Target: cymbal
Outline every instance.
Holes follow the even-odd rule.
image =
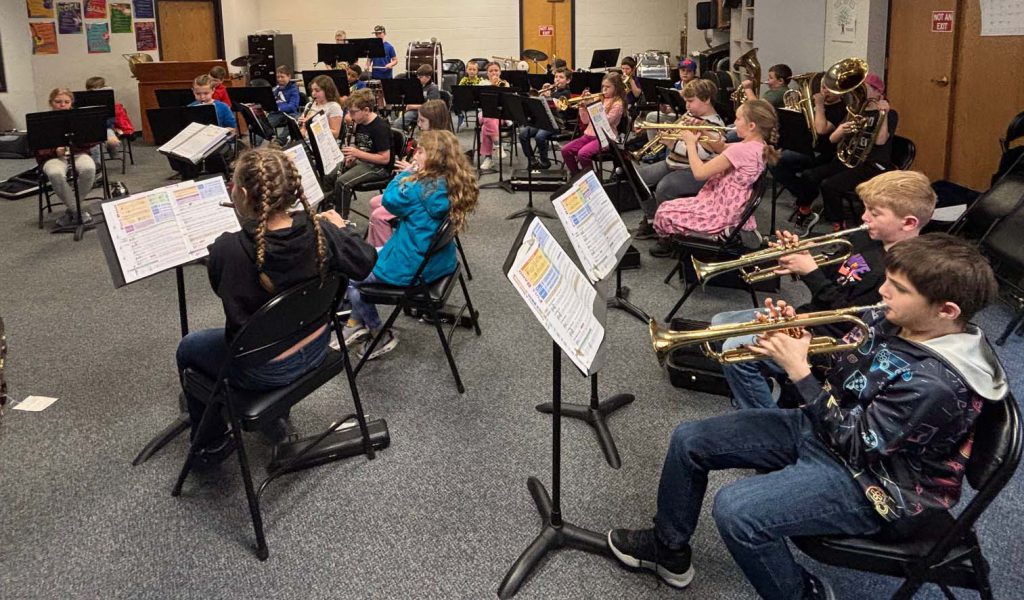
[[[261,55],[253,54],[251,55],[243,55],[231,61],[229,65],[237,67],[248,67],[263,62],[266,58]]]
[[[528,60],[534,61],[536,62],[540,61],[544,61],[548,59],[548,55],[542,51],[533,49],[527,49],[522,51],[522,58]]]

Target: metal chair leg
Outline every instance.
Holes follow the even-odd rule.
[[[457,387],[458,392],[461,394],[466,391],[460,377],[459,372],[451,352],[451,348],[448,344],[440,324],[440,316],[436,310],[431,310],[429,313],[439,337]]]
[[[463,265],[466,271],[467,279],[472,280],[473,278],[459,237],[456,234],[455,238],[456,247],[460,257],[462,265]]]
[[[481,331],[478,320],[478,316],[474,309],[469,295],[467,286],[464,280],[460,273],[459,280],[463,293],[474,329],[477,336],[481,336]]]
[[[248,459],[242,438],[241,425],[232,405],[229,397],[226,403],[232,427],[230,432],[237,449],[241,473],[244,481],[248,505],[257,541],[256,553],[259,560],[264,561],[269,557],[269,550],[266,542],[258,496],[255,491]]]
[[[697,287],[697,283],[689,283],[684,293],[677,303],[673,307],[665,319],[666,322],[670,322],[676,313]]]

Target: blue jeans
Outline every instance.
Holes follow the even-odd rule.
[[[322,335],[289,357],[278,361],[273,361],[257,367],[232,368],[228,374],[232,387],[237,389],[258,390],[272,389],[288,385],[323,362],[327,353],[331,330],[328,326]],[[180,341],[176,354],[179,377],[183,381],[184,370],[188,368],[198,371],[215,380],[231,353],[223,327],[191,332]],[[192,436],[201,438],[201,444],[211,444],[226,431],[226,424],[219,413],[208,421],[209,425],[202,433],[198,428],[206,409],[207,397],[195,397],[185,393],[192,424]]]
[[[367,303],[362,300],[359,290],[359,286],[364,283],[375,283],[380,280],[372,273],[365,279],[360,281],[350,280],[347,292],[352,309],[352,319],[362,324],[372,331],[378,331],[382,324],[377,310],[374,304]]]
[[[289,131],[287,127],[285,113],[275,111],[268,114],[267,117],[269,122],[275,130],[276,138],[277,143],[282,146],[286,145],[289,139]]]
[[[550,131],[527,126],[520,130],[519,137],[523,151],[525,157],[530,161],[534,156],[534,152],[530,144],[530,139],[535,137],[537,154],[541,160],[548,160],[548,153],[549,139],[557,133]]]
[[[658,538],[670,547],[679,548],[689,543],[698,521],[710,471],[735,468],[760,469],[772,472],[743,479],[721,489],[715,496],[712,515],[727,548],[759,595],[766,599],[792,600],[803,597],[804,571],[794,560],[785,539],[790,536],[839,534],[868,535],[879,531],[882,522],[845,466],[839,463],[813,432],[810,420],[799,409],[740,411],[700,421],[683,423],[674,430],[659,483],[655,524]]]
[[[771,376],[781,376],[785,373],[773,360],[764,360],[727,364],[723,364],[722,369],[733,395],[734,406],[739,409],[758,408],[772,408],[776,407],[767,378]],[[715,325],[750,322],[755,319],[756,309],[743,310],[719,313],[712,318],[711,324]],[[754,343],[754,335],[727,338],[722,344],[723,351]]]

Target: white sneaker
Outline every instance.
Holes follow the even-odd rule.
[[[496,156],[500,159],[508,157],[511,151],[506,150],[504,146],[499,146],[496,152]]]
[[[392,331],[388,330],[381,341],[373,351],[367,358],[368,361],[373,360],[393,350],[397,345],[397,338]],[[372,338],[362,343],[362,344],[356,351],[357,359],[361,360],[366,350],[372,342]]]
[[[493,163],[492,158],[489,156],[484,158],[480,165],[480,170],[493,170]]]
[[[350,325],[346,324],[343,328],[343,337],[345,341],[345,346],[351,348],[356,344],[365,341],[370,337],[370,330],[362,324],[359,323],[354,325]]]

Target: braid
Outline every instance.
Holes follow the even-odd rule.
[[[266,167],[265,154],[259,154],[257,164],[257,175],[255,189],[253,193],[254,197],[259,199],[260,205],[259,221],[256,231],[256,266],[259,273],[260,284],[269,292],[273,292],[274,288],[272,281],[263,271],[266,251],[265,246],[265,236],[271,211],[271,207],[267,197],[270,186]]]
[[[305,195],[303,186],[301,176],[295,166],[289,163],[288,167],[290,188],[289,192],[296,197],[301,204],[314,229],[318,271],[321,282],[326,277],[326,265],[327,261],[326,244],[321,225],[322,216],[313,214],[312,210]]]

